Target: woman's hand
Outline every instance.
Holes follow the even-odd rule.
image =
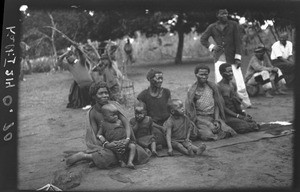
[[[116,147],[117,146],[117,142],[113,141],[114,142],[107,143],[105,146],[105,148],[112,149]]]
[[[121,140],[122,144],[124,144],[126,147],[129,143],[130,139],[128,138]]]
[[[252,121],[252,117],[249,115],[245,113],[242,115],[240,115],[239,113],[238,118],[249,122],[250,121]]]
[[[174,154],[173,153],[173,149],[168,149],[168,152],[167,152],[169,156],[173,156]]]
[[[213,122],[214,126],[214,129],[212,129],[212,132],[215,134],[219,132],[221,127],[221,125],[219,121],[218,120],[214,120]]]

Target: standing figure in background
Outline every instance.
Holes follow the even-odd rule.
[[[124,77],[118,68],[116,61],[109,59],[111,58],[107,55],[103,55],[101,59],[102,59],[103,64],[105,67],[103,71],[103,79],[107,84],[110,94],[111,100],[118,101],[118,103],[121,99],[121,85],[119,79]]]
[[[102,64],[104,63],[101,60],[100,63],[99,63],[90,70],[90,74],[93,80],[93,82],[97,82],[95,83],[99,82],[104,81],[103,72],[106,66]]]
[[[251,104],[246,88],[241,68],[241,59],[242,43],[238,23],[234,21],[228,20],[228,11],[225,9],[220,9],[217,14],[218,21],[208,26],[208,27],[202,35],[200,40],[202,45],[209,49],[213,53],[215,65],[215,83],[218,83],[222,78],[219,72],[219,66],[223,63],[228,63],[232,64],[233,73],[235,81],[237,85],[237,92],[239,97],[243,99],[242,103],[246,108],[250,108]],[[212,37],[216,44],[216,45],[209,43],[209,37]]]
[[[91,102],[92,100],[89,94],[89,88],[93,81],[90,75],[89,70],[89,66],[81,50],[77,47],[71,46],[68,51],[59,57],[58,62],[58,66],[62,65],[63,63],[63,59],[66,58],[68,69],[71,73],[74,79],[74,81],[71,86],[69,95],[68,100],[69,98],[69,103],[67,104],[67,108],[80,108],[87,109],[91,107]]]
[[[292,87],[294,82],[295,76],[295,71],[294,73],[295,68],[293,56],[293,46],[292,42],[287,40],[288,38],[288,32],[284,32],[279,35],[279,41],[275,42],[272,46],[271,57],[271,59],[273,66],[279,68],[282,72],[286,81],[288,87]]]
[[[131,65],[133,62],[133,52],[132,54],[133,50],[131,42],[130,44],[130,40],[131,39],[127,38],[127,41],[125,45],[124,46],[124,51],[126,55],[126,65]]]

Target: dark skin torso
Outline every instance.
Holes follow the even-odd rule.
[[[236,91],[236,86],[231,82],[225,82],[223,78],[220,82],[220,92],[222,96],[226,96],[230,97],[231,90],[232,91]]]
[[[99,126],[103,120],[103,118],[102,113],[100,113],[95,107],[93,108],[92,108],[89,114],[89,116],[92,128],[93,128],[94,133],[97,133],[99,130]]]

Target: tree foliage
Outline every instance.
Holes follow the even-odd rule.
[[[52,30],[46,26],[51,26],[51,22],[48,13],[52,15],[56,27],[66,35],[75,41],[85,43],[89,38],[93,41],[102,41],[112,39],[112,40],[126,36],[134,37],[135,32],[139,31],[149,37],[155,35],[163,34],[169,31],[178,33],[180,38],[184,38],[183,34],[192,31],[202,33],[210,23],[216,21],[216,11],[211,9],[193,10],[189,11],[185,10],[163,10],[127,9],[115,9],[107,11],[103,10],[89,10],[71,8],[67,9],[55,9],[50,10],[36,9],[28,9],[26,14],[22,17],[22,35],[21,40],[30,46],[31,55],[39,56],[48,55],[53,53],[51,46],[51,36]],[[278,10],[265,12],[262,10],[251,10],[245,9],[229,10],[229,13],[234,13],[240,16],[244,16],[247,20],[252,21],[256,20],[262,23],[265,20],[270,19],[275,21],[275,27],[279,29],[285,28],[294,25],[293,21],[295,16],[295,11],[282,11]],[[65,48],[71,44],[60,34],[56,33],[54,37],[56,46],[58,50]],[[179,44],[178,51],[182,52],[183,44],[183,39],[179,39]],[[173,23],[168,21],[177,18]],[[176,56],[181,57],[179,52]],[[181,58],[176,58],[180,60]]]

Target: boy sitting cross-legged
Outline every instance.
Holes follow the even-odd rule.
[[[135,112],[135,117],[134,117],[130,120],[130,124],[135,134],[136,139],[137,143],[148,151],[150,146],[150,148],[153,156],[157,156],[155,136],[153,134],[153,122],[152,118],[146,115],[146,107],[144,103],[142,102],[138,102],[135,106],[134,110]]]
[[[166,122],[165,121],[164,126],[166,129],[166,137],[168,148],[168,154],[173,157],[173,148],[186,155],[191,156],[195,156],[195,152],[198,156],[204,152],[206,148],[206,144],[200,144],[202,145],[198,147],[194,145],[193,145],[189,138],[190,138],[191,131],[194,125],[193,124],[191,120],[185,115],[182,101],[178,99],[171,99],[168,104],[168,109],[171,115],[170,116]]]

